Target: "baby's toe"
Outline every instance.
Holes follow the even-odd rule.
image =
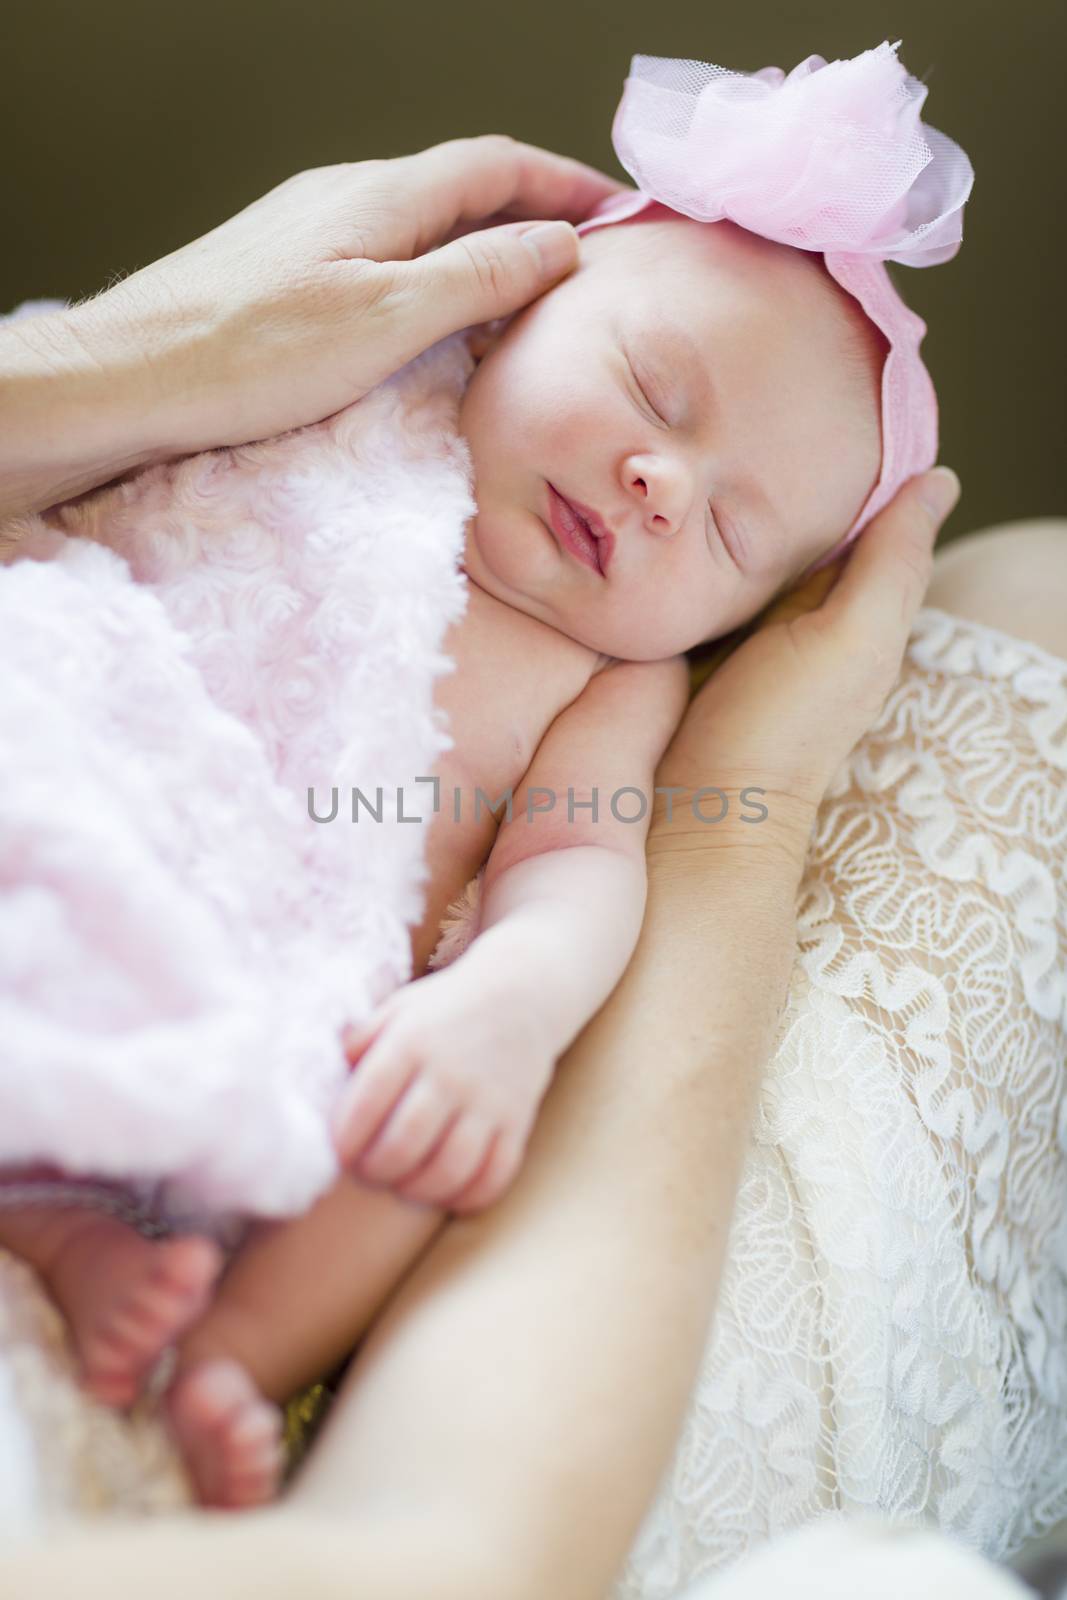
[[[260,1504],[272,1498],[281,1479],[284,1457],[282,1442],[283,1423],[280,1411],[260,1396],[247,1372],[235,1361],[223,1358],[203,1361],[178,1376],[167,1395],[166,1409],[202,1504],[222,1508]]]
[[[110,1405],[131,1405],[161,1355],[202,1314],[222,1264],[222,1252],[213,1241],[198,1237],[165,1242],[153,1248],[148,1269],[140,1280],[134,1282],[118,1304],[82,1342],[83,1384],[95,1398]]]

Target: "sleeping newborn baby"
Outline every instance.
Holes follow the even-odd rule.
[[[0,1240],[35,1263],[68,1318],[90,1390],[106,1403],[129,1404],[164,1349],[177,1349],[163,1408],[204,1504],[249,1506],[274,1494],[282,1464],[276,1406],[347,1353],[439,1219],[420,1208],[471,1214],[496,1200],[514,1179],[557,1060],[617,985],[639,936],[646,896],[645,849],[657,766],[688,701],[687,650],[740,629],[838,545],[870,502],[884,461],[882,377],[890,340],[826,268],[823,256],[722,220],[712,225],[655,203],[627,224],[585,233],[576,272],[504,324],[469,331],[473,369],[458,414],[474,467],[477,513],[466,526],[463,558],[470,603],[443,643],[456,668],[437,688],[455,742],[436,770],[442,794],[463,802],[436,815],[427,843],[427,912],[412,936],[413,974],[345,1044],[352,1067],[333,1125],[346,1176],[305,1215],[251,1234],[212,1297],[221,1254],[206,1238],[151,1245],[115,1219],[56,1209],[0,1214]],[[484,866],[477,934],[455,962],[434,971],[431,960],[448,906]],[[913,460],[897,456],[897,482],[933,462],[927,435]],[[477,788],[493,803],[511,790],[510,816],[473,804]]]
[[[730,632],[753,617],[841,538],[878,481],[881,458],[879,388],[886,341],[855,300],[830,279],[818,253],[789,248],[724,221],[710,227],[657,205],[635,225],[597,229],[582,238],[580,267],[571,277],[511,320],[505,337],[473,345],[485,351],[465,397],[461,421],[477,470],[479,514],[469,530],[465,569],[480,589],[585,647],[591,669],[597,652],[625,661],[656,661]]]
[[[279,1469],[276,1412],[258,1399],[281,1400],[352,1347],[366,1313],[359,1285],[383,1281],[383,1197],[376,1197],[374,1237],[367,1237],[367,1183],[392,1189],[402,1215],[416,1202],[469,1211],[490,1201],[513,1177],[556,1060],[614,988],[638,939],[645,901],[644,851],[656,766],[687,703],[686,649],[744,624],[839,538],[868,496],[878,475],[880,336],[815,257],[723,223],[712,228],[667,211],[655,220],[590,232],[573,275],[493,333],[471,332],[474,367],[458,416],[475,468],[478,512],[466,529],[467,611],[444,640],[457,669],[437,690],[455,743],[437,771],[443,795],[462,794],[461,821],[445,807],[430,828],[426,918],[413,935],[414,983],[388,997],[371,1040],[349,1042],[356,1066],[337,1118],[338,1145],[352,1174],[306,1217],[272,1228],[273,1246],[246,1246],[206,1312],[183,1340],[165,1407],[205,1504],[250,1504],[273,1490]],[[0,1214],[0,1238],[38,1263],[69,1319],[97,1397],[127,1404],[146,1368],[204,1301],[220,1259],[211,1241],[187,1237],[168,1246],[169,1260],[113,1218],[42,1210]],[[485,862],[480,932],[451,967],[424,977],[446,908]],[[606,799],[624,785],[648,797],[643,821],[613,817]],[[513,822],[472,805],[477,786],[492,800],[512,789]],[[554,790],[557,805],[525,821],[527,789]],[[620,817],[640,811],[636,796],[623,796]],[[596,820],[586,805],[595,786],[602,797]]]

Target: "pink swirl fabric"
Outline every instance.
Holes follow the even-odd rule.
[[[601,226],[641,219],[659,204],[700,221],[730,221],[754,233],[806,250],[821,251],[830,276],[857,300],[889,342],[881,386],[882,462],[877,483],[845,536],[803,574],[809,576],[835,559],[909,478],[935,464],[938,450],[938,403],[932,379],[918,352],[927,325],[901,298],[883,263],[928,267],[953,259],[962,241],[962,210],[973,188],[974,170],[962,147],[919,118],[928,90],[897,59],[898,40],[832,63],[813,53],[788,73],[773,65],[749,74],[694,60],[635,55],[613,123],[612,138],[617,157],[639,188],[604,201],[576,228],[579,235]]]

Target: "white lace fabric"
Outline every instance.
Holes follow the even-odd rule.
[[[1067,662],[996,630],[926,607],[917,615],[900,679],[876,724],[846,760],[820,812],[797,906],[799,949],[738,1195],[717,1312],[677,1452],[615,1588],[613,1600],[664,1600],[700,1576],[727,1567],[765,1541],[827,1512],[879,1511],[899,1523],[933,1526],[1000,1560],[1067,1514]]]
[[[870,1511],[943,1531],[999,1560],[1067,1515],[1067,708],[1067,662],[996,630],[926,607],[917,614],[900,678],[875,726],[848,757],[822,807],[800,891],[797,957],[740,1184],[716,1315],[674,1458],[613,1590],[613,1600],[664,1600],[772,1538],[826,1513]],[[38,1290],[0,1254],[0,1397],[5,1367],[16,1373],[20,1424],[38,1454],[49,1513],[156,1508],[142,1473],[132,1502],[130,1474],[159,1448],[156,1435],[91,1405],[74,1387],[57,1319],[34,1317],[24,1302]],[[460,954],[477,920],[480,876],[452,908],[435,955],[438,967]],[[78,1416],[79,1465],[56,1486],[50,1431]],[[173,1465],[158,1464],[161,1503],[173,1498]]]

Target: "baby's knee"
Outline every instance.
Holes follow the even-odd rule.
[[[1067,658],[1067,519],[1050,517],[1002,524],[973,533],[947,545],[936,553],[932,578],[923,603],[1032,642],[1058,656]]]

